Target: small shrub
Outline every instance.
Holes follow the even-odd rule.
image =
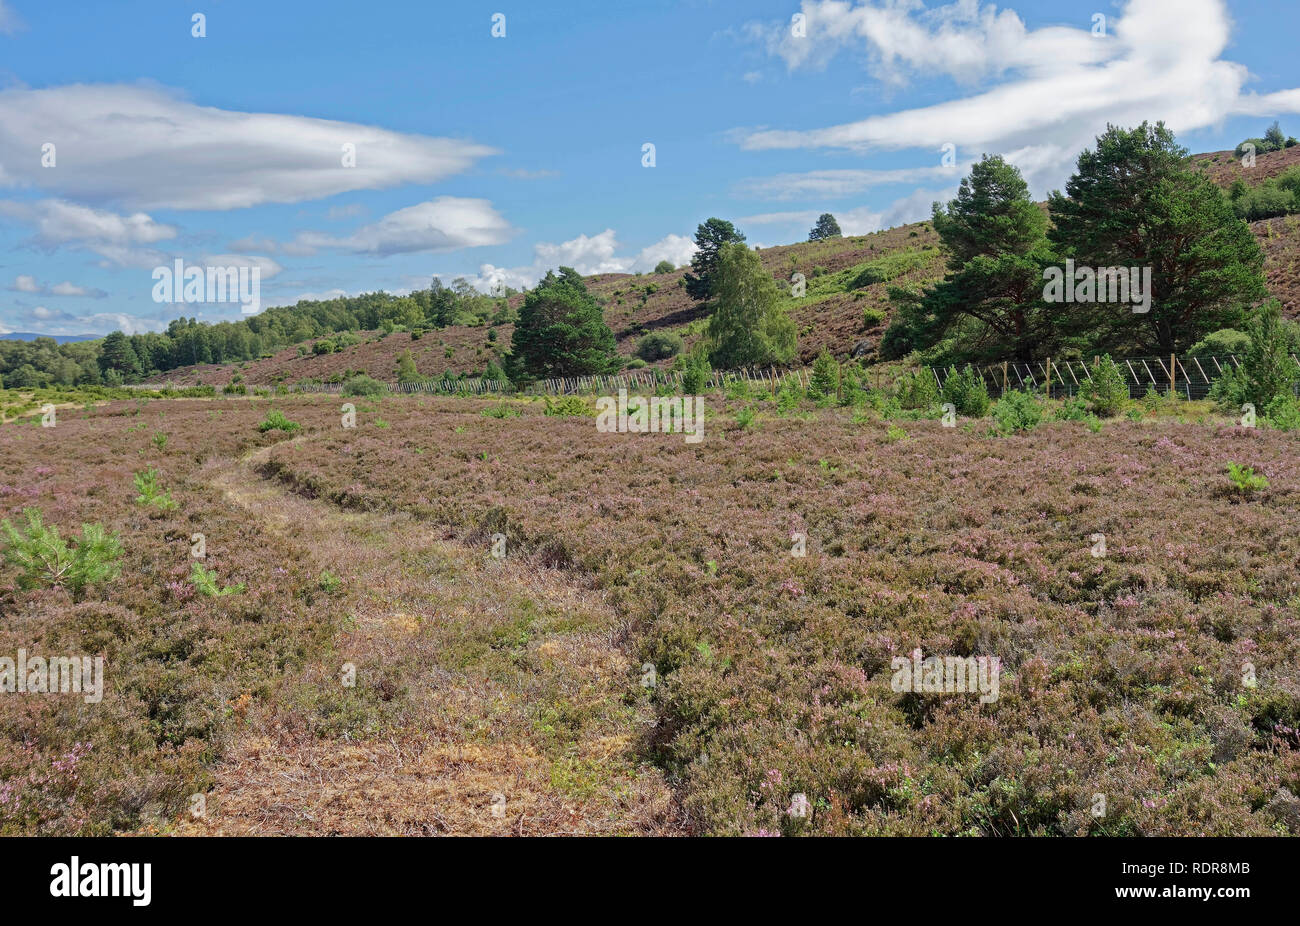
[[[136,498],[136,504],[146,507],[153,507],[163,511],[175,510],[179,505],[171,498],[170,490],[163,491],[158,483],[158,474],[155,468],[150,467],[144,471],[134,474],[133,481],[138,494]]]
[[[1043,413],[1042,407],[1037,398],[1028,393],[1016,390],[1008,390],[992,408],[992,415],[999,431],[1006,434],[1031,430],[1038,426],[1042,419]]]
[[[516,418],[522,416],[522,411],[504,402],[485,409],[480,412],[483,416],[500,419]]]
[[[1232,485],[1232,490],[1239,494],[1248,496],[1269,487],[1269,481],[1261,474],[1256,474],[1253,467],[1238,464],[1230,461],[1226,469]]]
[[[1291,431],[1300,430],[1300,402],[1292,395],[1280,395],[1271,402],[1264,411],[1264,416],[1269,425],[1278,430]]]
[[[387,387],[382,383],[365,374],[356,374],[346,379],[342,392],[344,396],[376,397],[387,393]]]
[[[1092,412],[1101,417],[1111,417],[1122,413],[1129,400],[1129,390],[1127,379],[1110,356],[1106,354],[1091,372],[1091,379],[1083,388],[1082,394],[1088,401]]]
[[[545,408],[544,413],[549,416],[574,417],[592,416],[593,411],[584,399],[578,396],[565,396],[553,400],[548,396],[544,399]]]
[[[1085,421],[1095,416],[1090,414],[1088,402],[1080,394],[1065,399],[1054,415],[1057,420],[1072,421]]]
[[[318,582],[318,587],[327,594],[332,595],[336,594],[342,590],[343,581],[329,570],[323,570],[320,575]]]
[[[712,370],[706,354],[702,351],[696,351],[686,357],[683,368],[682,389],[685,395],[697,395],[703,392],[707,385]]]
[[[987,414],[990,406],[990,398],[983,378],[972,367],[968,366],[960,372],[950,368],[943,390],[942,395],[945,401],[953,404],[958,414],[965,417],[982,418]]]
[[[209,597],[221,597],[243,593],[246,587],[243,583],[233,586],[222,587],[218,584],[216,570],[207,570],[197,561],[192,562],[191,583],[199,593]]]
[[[752,408],[746,407],[739,410],[736,415],[736,421],[739,427],[743,429],[748,429],[753,425],[756,419],[756,411]]]
[[[905,409],[927,408],[939,402],[939,390],[933,374],[928,368],[915,371],[905,371],[896,383],[896,397],[900,406]]]
[[[57,526],[44,526],[41,512],[33,507],[22,511],[27,525],[21,532],[7,519],[0,521],[0,531],[8,542],[4,554],[5,561],[19,570],[18,583],[20,588],[65,587],[78,597],[86,587],[110,580],[119,574],[122,549],[116,534],[107,534],[101,524],[83,524],[81,537],[71,539],[71,545],[61,537]]]
[[[297,432],[302,426],[296,422],[291,421],[278,409],[271,409],[266,417],[258,426],[260,432],[265,433],[272,430],[278,430],[288,433]]]

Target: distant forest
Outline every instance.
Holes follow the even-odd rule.
[[[506,288],[491,296],[480,293],[462,278],[447,287],[435,277],[431,288],[400,296],[380,292],[320,301],[301,301],[293,306],[268,308],[265,312],[240,321],[210,324],[183,317],[171,322],[165,332],[126,335],[117,331],[101,340],[59,344],[52,338],[38,338],[32,341],[0,341],[0,385],[11,388],[27,388],[54,385],[117,385],[193,364],[247,361],[267,356],[287,346],[340,332],[365,330],[418,331],[457,325],[479,326],[514,322],[515,314],[507,302],[516,291]]]

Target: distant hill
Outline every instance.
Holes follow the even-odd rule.
[[[927,221],[858,236],[764,248],[759,253],[764,267],[788,290],[791,277],[797,272],[807,277],[807,296],[785,301],[799,332],[799,362],[808,363],[825,347],[841,359],[857,353],[870,362],[889,321],[888,287],[895,285],[919,285],[943,278],[944,268],[937,235]],[[361,343],[327,355],[302,354],[297,346],[282,349],[269,358],[237,364],[191,366],[172,370],[149,380],[158,383],[225,385],[237,374],[249,385],[293,384],[305,379],[327,380],[358,370],[385,381],[394,381],[397,357],[409,349],[421,376],[481,372],[490,358],[498,361],[508,351],[514,326],[502,324],[494,326],[456,326],[430,331],[417,339],[406,333],[361,332]],[[615,334],[619,353],[633,357],[639,337],[656,330],[677,333],[688,347],[701,337],[708,313],[684,292],[685,267],[663,274],[602,274],[585,278],[589,289],[603,303],[605,320]],[[1300,317],[1300,214],[1249,223],[1264,251],[1267,284],[1288,317]],[[1300,146],[1257,156],[1255,168],[1245,169],[1230,150],[1193,155],[1193,162],[1204,167],[1213,181],[1226,189],[1237,177],[1252,186],[1300,162]],[[516,294],[510,304],[518,307],[524,296]]]
[[[4,334],[0,334],[0,340],[32,341],[38,338],[46,337],[52,339],[57,343],[72,343],[99,339],[104,336],[94,334],[72,335],[56,335],[28,332],[11,332]]]

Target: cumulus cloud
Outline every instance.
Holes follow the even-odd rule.
[[[65,247],[80,250],[88,250],[103,257],[106,265],[137,267],[154,266],[166,260],[166,255],[148,246],[177,237],[176,227],[156,222],[147,213],[140,212],[124,215],[61,200],[48,199],[30,203],[0,200],[0,214],[30,225],[35,233],[29,244],[39,249],[51,252]]]
[[[445,196],[390,213],[374,223],[362,226],[350,235],[341,237],[315,232],[303,232],[292,243],[302,250],[329,249],[382,256],[410,253],[440,253],[463,248],[501,244],[509,240],[514,231],[507,220],[499,214],[488,200]]]
[[[478,160],[497,153],[494,149],[465,140],[405,134],[359,124],[290,115],[238,112],[194,104],[163,88],[115,84],[77,84],[48,89],[0,89],[0,185],[37,187],[62,197],[135,209],[222,210],[309,200],[351,191],[381,189],[409,183],[430,183],[467,170]],[[46,169],[33,154],[47,142],[55,145],[56,166]],[[355,166],[344,166],[346,145],[355,153]]]
[[[478,289],[490,292],[503,285],[518,289],[531,287],[549,271],[563,265],[572,267],[583,275],[644,272],[652,270],[661,261],[668,260],[678,266],[689,262],[696,249],[693,239],[672,233],[634,255],[618,256],[620,246],[613,228],[592,236],[582,235],[561,243],[539,243],[534,246],[534,261],[525,267],[505,268],[483,263],[477,276],[469,281]]]
[[[1260,96],[1242,92],[1249,75],[1246,66],[1221,58],[1231,36],[1231,22],[1223,0],[1131,0],[1107,24],[1107,35],[1093,36],[1090,21],[1079,28],[1057,27],[1029,30],[1013,11],[965,0],[927,11],[909,0],[851,4],[842,0],[803,0],[808,36],[800,40],[774,27],[751,30],[792,68],[822,65],[841,48],[865,53],[870,71],[880,79],[898,83],[917,75],[1003,81],[984,93],[809,131],[770,129],[745,133],[741,146],[751,150],[817,148],[869,150],[937,149],[951,142],[964,154],[1014,151],[1032,187],[1040,193],[1065,181],[1077,153],[1110,123],[1132,125],[1161,118],[1177,133],[1214,125],[1231,115],[1300,112],[1300,90],[1287,90]]]
[[[37,281],[32,275],[18,275],[10,289],[11,291],[35,295],[51,295],[65,297],[105,298],[108,294],[102,289],[82,287],[66,281],[51,286]]]
[[[946,202],[957,194],[956,186],[940,190],[918,190],[893,202],[880,211],[867,205],[850,209],[806,210],[766,213],[744,217],[736,221],[742,225],[794,225],[811,227],[824,211],[832,212],[845,236],[865,235],[879,230],[930,218],[933,201]]]

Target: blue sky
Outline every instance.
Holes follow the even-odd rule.
[[[424,288],[432,275],[522,286],[560,263],[588,272],[647,270],[662,258],[685,262],[695,225],[713,214],[734,220],[755,244],[800,241],[819,212],[832,211],[851,234],[925,217],[933,199],[950,195],[965,165],[985,151],[1006,155],[1022,169],[1037,196],[1063,184],[1076,154],[1106,124],[1165,118],[1192,151],[1227,149],[1277,118],[1289,134],[1300,134],[1300,81],[1293,47],[1300,20],[1294,0],[1160,0],[923,4],[914,0],[551,2],[195,2],[0,0],[0,329],[70,334],[159,329],[179,314],[212,321],[243,317],[237,303],[161,304],[153,301],[153,268],[173,264],[259,267],[263,305],[291,303],[304,296]],[[194,12],[204,13],[206,37],[192,36]],[[655,145],[655,167],[643,167],[643,144]],[[505,15],[505,37],[492,36],[495,13]],[[943,145],[952,144],[956,165],[942,164]],[[45,144],[53,144],[54,166],[41,164]],[[355,146],[355,167],[343,164],[346,144]],[[1105,15],[1105,34],[1094,34],[1094,14]]]

